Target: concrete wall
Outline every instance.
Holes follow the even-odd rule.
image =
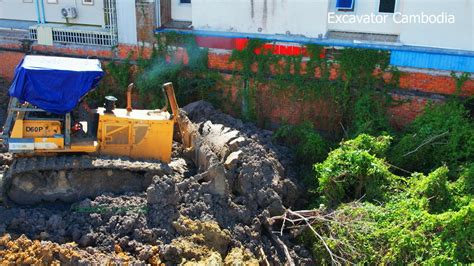
[[[191,21],[192,19],[192,5],[194,5],[194,1],[192,1],[192,4],[186,3],[180,3],[180,0],[171,0],[171,15],[173,20],[182,21]]]
[[[285,34],[288,32],[292,34],[301,34],[312,37],[318,37],[319,34],[325,34],[327,30],[327,20],[328,0],[319,0],[315,1],[303,0],[193,0],[192,5],[193,10],[192,19],[194,29],[223,31],[256,33],[279,34]]]
[[[75,7],[77,11],[78,16],[74,19],[70,19],[69,22],[75,24],[79,24],[98,25],[102,26],[105,24],[104,19],[104,5],[103,0],[94,0],[94,5],[83,5],[81,0],[57,0],[58,4],[48,4],[47,0],[43,0],[44,2],[46,17],[46,22],[55,22],[64,23],[66,20],[62,17],[61,13],[61,9],[65,7]]]
[[[118,39],[119,43],[128,44],[137,44],[137,21],[135,9],[135,1],[117,1],[117,17]]]
[[[396,35],[400,34],[400,25],[393,22],[393,14],[385,13],[380,13],[378,12],[380,0],[356,0],[355,3],[354,11],[345,12],[343,11],[338,11],[336,8],[336,0],[330,0],[328,12],[333,12],[338,15],[354,15],[361,16],[374,14],[375,15],[383,15],[387,17],[384,23],[358,23],[360,22],[352,23],[328,23],[328,30],[339,31],[356,32],[369,33],[388,34],[392,34]],[[400,5],[402,0],[397,0],[395,7],[395,12],[400,11]]]
[[[455,24],[402,24],[400,39],[404,44],[437,47],[470,50],[474,50],[474,1],[470,0],[452,0],[448,1],[440,0],[403,0],[401,8],[404,14],[418,14],[422,12],[429,14],[441,14],[441,12],[446,12],[455,16]]]
[[[51,4],[46,0],[38,0],[39,2],[43,1],[46,18],[46,22],[61,23],[65,23],[66,21],[61,14],[61,9],[65,7],[75,7],[78,15],[76,19],[70,19],[69,22],[73,24],[83,24],[101,26],[105,25],[104,16],[104,0],[94,0],[94,5],[83,5],[81,0],[57,0],[58,4]],[[6,19],[23,20],[36,21],[37,19],[35,0],[30,3],[23,3],[23,0],[0,0],[0,19]],[[120,1],[126,2],[129,0],[118,0]]]
[[[395,6],[395,13],[378,13],[380,0],[356,0],[354,11],[344,12],[336,10],[336,0],[197,0],[192,0],[192,22],[195,29],[234,32],[241,32],[271,34],[284,34],[288,32],[309,37],[316,37],[320,34],[325,34],[328,30],[337,31],[399,35],[402,43],[410,45],[436,47],[469,50],[474,50],[474,0],[397,0]],[[455,24],[444,23],[426,24],[414,22],[400,23],[400,15],[405,16],[426,14],[427,15],[439,15],[443,13],[447,16],[452,14],[455,18]],[[359,17],[364,15],[385,16],[384,22],[328,23],[328,12],[333,12],[337,15],[355,15]],[[173,10],[176,14],[181,11]]]
[[[0,19],[24,20],[29,21],[37,21],[36,4],[35,6],[34,0],[30,3],[25,3],[21,0],[0,0]]]

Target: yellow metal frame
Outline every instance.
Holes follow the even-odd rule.
[[[180,115],[173,88],[171,83],[167,83],[163,87],[169,100],[173,115],[163,110],[133,110],[131,104],[131,90],[133,83],[128,87],[127,109],[116,109],[107,114],[102,107],[95,111],[99,116],[97,132],[97,141],[76,139],[70,140],[69,135],[68,113],[65,122],[65,132],[61,133],[61,122],[53,120],[24,120],[25,111],[18,112],[16,120],[11,132],[10,138],[27,139],[33,139],[34,147],[30,144],[26,153],[33,151],[35,152],[30,154],[48,154],[73,152],[90,153],[98,153],[107,155],[128,156],[134,158],[155,159],[170,163],[171,158],[174,126],[176,121],[185,148],[191,148],[193,144],[193,135],[189,130],[190,122]],[[18,153],[25,153],[20,146]],[[29,132],[25,131],[26,126],[30,127]]]
[[[24,131],[23,124],[24,114],[25,113],[22,112],[18,113],[11,133],[10,138],[23,138],[23,129]]]
[[[129,156],[135,158],[155,159],[167,162],[171,161],[172,144],[174,125],[174,121],[170,119],[145,119],[137,115],[132,111],[126,116],[117,116],[113,114],[100,114],[99,119],[98,131],[99,153],[108,155],[123,156]],[[147,127],[146,131],[138,143],[135,143],[138,137],[139,128]],[[117,140],[120,140],[120,143],[112,143]],[[108,127],[115,127],[109,131]]]
[[[17,118],[11,133],[11,138],[51,138],[62,133],[61,130],[61,122],[54,120],[24,120],[24,112],[17,114]]]

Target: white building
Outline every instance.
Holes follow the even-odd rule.
[[[441,0],[194,0],[190,1],[172,0],[172,19],[179,21],[190,21],[195,30],[269,34],[284,34],[301,35],[312,38],[319,38],[333,32],[340,32],[389,35],[397,36],[397,41],[403,44],[466,50],[474,51],[474,0],[453,0],[449,1]]]
[[[126,43],[136,43],[135,0],[0,0],[0,29],[4,30],[9,28],[16,32],[21,32],[21,30],[25,30],[29,32],[29,37],[41,44],[50,45],[54,43],[105,46],[113,46],[118,44],[123,38]],[[122,34],[117,30],[119,25],[128,30]],[[130,32],[130,26],[134,28]]]
[[[332,46],[346,46],[368,48],[378,48],[392,50],[392,63],[410,66],[474,72],[474,1],[469,0],[299,0],[172,0],[171,19],[177,21],[188,21],[197,35],[232,37],[254,37],[277,41],[316,43]]]
[[[225,38],[258,38],[281,42],[312,43],[333,46],[383,49],[392,50],[392,64],[416,67],[474,72],[474,1],[469,0],[274,0],[0,0],[0,28],[13,24],[29,29],[31,38],[43,44],[61,43],[109,46],[114,46],[120,43],[133,45],[148,39],[142,36],[152,33],[153,29]]]

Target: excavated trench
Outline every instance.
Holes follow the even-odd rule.
[[[184,154],[175,143],[173,158],[168,170],[153,173],[146,182],[131,185],[134,189],[101,194],[95,198],[85,193],[72,203],[52,203],[23,206],[15,205],[0,208],[0,251],[0,262],[21,263],[49,263],[58,262],[75,264],[96,263],[163,263],[171,265],[183,263],[232,264],[242,262],[249,264],[269,263],[282,264],[287,261],[285,253],[290,254],[295,264],[311,264],[310,253],[293,239],[283,237],[277,239],[267,221],[269,217],[282,214],[287,207],[294,207],[298,202],[301,192],[290,165],[291,158],[288,149],[272,144],[272,132],[262,130],[215,110],[211,105],[205,102],[195,102],[183,108],[198,129],[199,136],[194,154]],[[83,185],[92,187],[93,180],[107,174],[103,172],[83,172],[86,181]],[[2,175],[8,169],[12,157],[2,153]],[[119,183],[125,183],[137,177],[127,175],[134,172],[129,172]],[[21,198],[21,191],[14,195]],[[285,252],[283,245],[289,249]]]

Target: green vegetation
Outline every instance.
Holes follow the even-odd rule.
[[[305,122],[298,125],[282,125],[274,134],[274,139],[292,148],[295,153],[297,161],[303,164],[310,164],[321,161],[326,157],[328,150],[328,144],[315,130],[312,124],[308,122]]]
[[[317,189],[317,184],[313,182],[313,174],[312,165],[313,163],[323,161],[326,157],[332,143],[326,140],[319,134],[315,130],[313,126],[310,122],[305,122],[297,125],[293,125],[285,124],[279,127],[278,129],[273,135],[274,140],[279,143],[289,147],[294,154],[295,167],[299,175],[307,187],[311,196],[317,197],[317,195],[312,191]]]
[[[153,53],[150,59],[139,58],[139,73],[137,79],[137,85],[141,95],[149,100],[149,105],[155,108],[160,107],[164,104],[162,95],[156,92],[161,90],[161,85],[167,82],[173,82],[178,102],[182,105],[198,100],[207,100],[219,106],[220,96],[216,87],[217,83],[221,76],[207,68],[207,49],[199,48],[195,42],[194,36],[187,36],[168,33],[170,34],[157,35],[158,47]],[[187,65],[180,58],[176,58],[175,47],[185,47],[187,58]]]
[[[474,223],[473,163],[468,167],[454,181],[449,181],[448,168],[443,166],[426,175],[415,173],[408,177],[396,176],[390,172],[382,156],[387,148],[388,137],[374,137],[362,135],[353,140],[341,143],[340,147],[332,152],[324,162],[314,166],[319,183],[319,191],[322,198],[332,206],[332,221],[315,223],[313,228],[325,237],[325,241],[336,256],[352,262],[374,264],[382,263],[387,264],[423,263],[429,264],[450,263],[466,263],[474,261],[474,250],[472,246],[474,239]],[[331,260],[321,241],[308,230],[301,239],[310,248],[317,262],[328,264]],[[366,196],[360,199],[361,193]]]
[[[119,62],[113,61],[108,64],[106,68],[107,72],[116,83],[116,85],[118,88],[118,92],[123,93],[124,93],[129,84],[132,82],[132,69],[131,71],[132,65],[130,61],[132,55],[130,52],[127,57],[123,62]]]
[[[331,206],[341,203],[359,199],[363,196],[368,200],[384,200],[384,194],[389,191],[389,186],[394,183],[394,178],[381,155],[385,154],[390,142],[391,137],[383,136],[377,138],[363,134],[352,140],[346,141],[341,143],[340,147],[330,152],[325,161],[314,165],[317,180],[319,184],[318,190],[321,195],[321,200]]]
[[[401,132],[394,132],[386,118],[386,108],[392,104],[389,90],[397,87],[401,72],[388,66],[389,53],[382,51],[358,49],[328,50],[326,56],[322,57],[323,46],[307,45],[305,56],[280,56],[262,48],[265,42],[251,39],[245,49],[233,52],[230,60],[236,64],[232,81],[243,89],[238,92],[238,104],[233,106],[245,121],[260,121],[263,108],[258,104],[260,88],[267,85],[274,97],[288,97],[299,104],[321,99],[329,104],[335,125],[340,125],[340,129],[330,133],[330,138],[325,138],[316,131],[310,121],[296,125],[283,125],[274,134],[274,140],[289,147],[294,152],[295,166],[309,191],[308,208],[316,208],[317,218],[312,227],[320,236],[307,229],[299,238],[310,249],[317,264],[331,264],[335,260],[342,263],[379,264],[444,264],[469,263],[474,261],[474,125],[469,111],[457,97],[452,97],[444,104],[430,104],[422,115]],[[138,58],[135,71],[128,60],[120,64],[112,63],[108,68],[114,83],[122,91],[130,80],[135,79],[145,107],[162,107],[161,84],[173,81],[181,105],[200,99],[208,100],[218,106],[225,97],[217,88],[222,80],[219,74],[207,69],[207,50],[199,48],[192,37],[172,34],[157,36],[158,44],[150,59]],[[464,84],[469,78],[469,74],[451,74],[456,86],[456,96],[460,95]],[[175,63],[175,46],[186,47],[189,64]],[[382,74],[392,72],[391,80],[384,80]],[[333,141],[341,141],[335,148]]]
[[[458,95],[460,95],[462,91],[462,88],[465,82],[469,80],[471,75],[470,73],[463,73],[459,75],[457,75],[454,71],[450,74],[451,76],[455,82],[456,90],[455,94]]]
[[[331,60],[319,57],[321,47],[313,46],[307,47],[309,59],[306,63],[306,71],[301,68],[302,56],[288,57],[273,55],[262,50],[257,54],[254,50],[261,48],[262,42],[252,40],[246,50],[234,52],[232,60],[239,63],[236,72],[254,87],[271,84],[274,95],[291,90],[291,99],[303,102],[307,100],[324,99],[334,102],[334,113],[342,114],[339,121],[345,134],[337,136],[349,139],[341,142],[339,146],[328,153],[331,143],[316,132],[309,122],[296,125],[283,125],[274,134],[275,140],[288,146],[295,153],[295,162],[309,190],[309,208],[317,208],[317,213],[324,213],[312,225],[314,232],[308,229],[301,237],[301,241],[311,250],[316,263],[329,264],[333,262],[371,264],[441,264],[468,263],[474,261],[474,163],[474,125],[468,111],[457,98],[450,99],[444,104],[432,104],[412,123],[404,130],[397,133],[390,127],[386,115],[386,109],[392,102],[386,91],[395,87],[400,77],[398,69],[388,68],[388,54],[380,51],[347,49],[332,54]],[[453,76],[459,95],[469,75]],[[339,65],[338,78],[330,79],[330,70],[335,62]],[[382,76],[382,72],[392,71],[392,81],[384,82]],[[315,79],[316,73],[321,78]],[[247,93],[246,97],[255,96]]]
[[[313,45],[306,45],[306,55],[309,59],[303,70],[303,54],[296,56],[275,55],[269,50],[263,48],[264,41],[251,39],[246,47],[242,50],[234,50],[230,61],[236,63],[234,74],[240,76],[245,84],[244,88],[257,88],[262,84],[269,85],[276,97],[284,96],[280,93],[291,91],[291,99],[304,102],[309,100],[322,99],[331,104],[335,114],[341,114],[330,118],[336,120],[334,124],[340,124],[346,136],[355,136],[361,133],[371,133],[391,130],[385,114],[385,107],[390,104],[390,99],[384,91],[388,88],[393,88],[397,82],[384,82],[382,75],[385,72],[393,72],[392,81],[399,78],[399,71],[395,68],[388,68],[389,54],[385,51],[362,49],[346,49],[339,51],[333,51],[332,56],[320,56],[323,50],[323,46]],[[255,102],[256,93],[247,93],[243,89],[242,102],[247,103]],[[339,68],[337,77],[331,79],[331,70]],[[253,117],[256,121],[259,115],[253,112],[251,116],[247,114],[243,117]],[[249,108],[242,113],[255,111],[257,110]]]
[[[333,260],[366,264],[442,264],[469,263],[474,261],[474,165],[473,161],[474,137],[473,122],[465,108],[460,101],[451,100],[446,103],[431,106],[406,129],[398,135],[392,147],[390,147],[391,137],[385,135],[378,137],[362,134],[351,140],[341,142],[338,148],[330,152],[325,161],[315,164],[313,183],[317,185],[318,197],[311,201],[311,206],[320,206],[319,211],[325,213],[325,219],[313,224],[313,229],[321,235],[326,244],[333,253],[332,257],[325,247],[322,240],[309,230],[300,238],[311,250],[316,261],[327,265]],[[407,171],[401,171],[395,165],[417,172],[407,175]],[[401,156],[409,152],[408,156]]]
[[[474,160],[474,124],[469,116],[469,112],[460,101],[452,100],[444,104],[438,104],[427,107],[423,115],[420,116],[404,130],[398,140],[393,147],[390,157],[394,164],[406,170],[413,171],[420,171],[426,173],[437,167],[447,164],[451,170],[456,170],[459,165]]]
[[[108,86],[112,85],[118,87],[112,92],[119,93],[124,92],[129,83],[135,80],[141,101],[143,108],[161,108],[164,104],[164,96],[161,92],[161,86],[167,82],[173,82],[178,102],[182,105],[198,100],[207,100],[218,106],[222,97],[217,88],[217,84],[221,79],[219,74],[208,69],[207,66],[207,50],[198,47],[193,36],[189,36],[170,33],[157,35],[157,44],[153,49],[151,56],[145,59],[140,54],[134,65],[131,62],[132,53],[123,62],[112,62],[106,66],[106,70],[110,75],[111,81]],[[180,47],[186,48],[187,64],[184,64],[182,59],[176,57],[175,51]],[[112,90],[104,90],[110,93]]]

